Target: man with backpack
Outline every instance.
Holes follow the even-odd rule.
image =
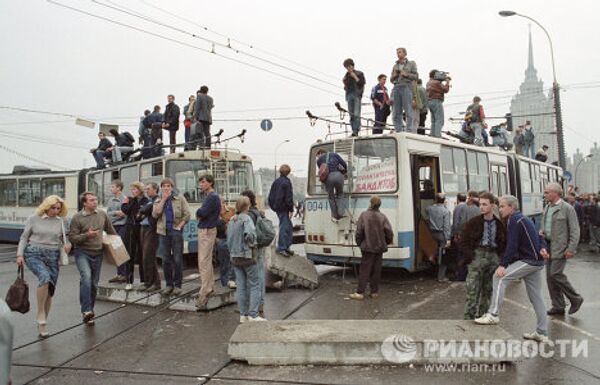
[[[317,158],[317,166],[319,169],[319,177],[321,182],[324,183],[328,194],[329,204],[331,211],[331,216],[335,222],[345,217],[344,212],[343,189],[348,167],[346,163],[339,154],[332,152],[328,152],[323,149],[319,149],[316,154]]]
[[[485,113],[484,112],[483,107],[480,103],[482,99],[478,96],[474,96],[472,104],[468,106],[465,116],[465,121],[467,121],[472,132],[473,136],[473,144],[480,146],[484,146],[484,140],[482,132],[484,128]]]
[[[535,136],[533,132],[533,129],[529,120],[527,120],[525,125],[523,129],[523,155],[529,157],[533,159],[535,158],[535,145],[534,147]]]
[[[115,144],[111,147],[107,149],[111,151],[113,164],[123,161],[123,155],[132,153],[134,150],[134,146],[135,140],[131,133],[124,131],[123,133],[119,133],[118,130],[113,128],[108,131],[112,134],[115,139]]]

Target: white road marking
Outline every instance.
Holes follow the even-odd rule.
[[[565,327],[585,335],[588,337],[600,342],[600,338],[592,333],[578,327],[572,325],[566,322],[553,317],[549,317],[551,322]],[[524,305],[518,302],[508,298],[506,298],[503,300],[514,305],[531,313],[534,313],[533,307]]]

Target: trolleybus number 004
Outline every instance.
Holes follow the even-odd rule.
[[[307,201],[306,204],[306,210],[309,211],[317,211],[326,210],[326,211],[330,210],[329,206],[329,202],[325,200],[319,200],[315,201]]]

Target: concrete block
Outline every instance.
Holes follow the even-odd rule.
[[[297,254],[290,257],[285,257],[275,252],[275,248],[274,246],[267,249],[267,267],[270,272],[283,278],[287,281],[301,286],[306,288],[315,289],[318,285],[318,274],[315,265],[305,257]]]
[[[215,285],[214,292],[209,296],[206,308],[202,309],[202,311],[209,311],[233,304],[237,303],[235,295],[235,290],[223,287],[219,285]],[[196,301],[198,297],[198,289],[196,289],[194,293],[182,298],[168,307],[170,310],[187,311],[198,311],[196,307]]]
[[[232,359],[246,361],[252,365],[301,365],[314,364],[335,365],[380,364],[378,365],[441,363],[494,363],[515,361],[510,352],[510,334],[497,325],[491,326],[476,325],[471,321],[455,320],[296,320],[294,321],[272,321],[240,324],[230,339],[228,353]]]

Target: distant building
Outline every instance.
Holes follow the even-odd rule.
[[[576,153],[573,156],[572,163],[569,158],[567,168],[573,177],[573,180],[569,183],[579,187],[579,193],[591,192],[598,193],[600,190],[600,147],[598,147],[598,143],[594,143],[594,147],[590,149],[590,153],[582,153],[578,148]],[[593,156],[584,158],[590,154]]]
[[[511,102],[510,111],[513,116],[513,125],[514,129],[520,125],[524,125],[527,120],[531,121],[535,136],[535,140],[534,144],[536,153],[543,145],[548,145],[548,164],[558,160],[557,139],[555,132],[555,122],[552,93],[551,89],[544,93],[543,81],[537,78],[537,71],[534,66],[533,50],[530,30],[529,35],[528,64],[525,73],[525,80],[520,86],[519,91],[513,98]]]

